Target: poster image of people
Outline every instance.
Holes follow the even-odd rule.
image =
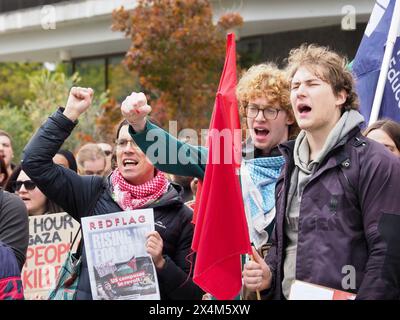
[[[133,257],[128,261],[111,266],[97,266],[95,272],[98,295],[100,300],[113,300],[121,298],[124,299],[134,299],[139,297],[157,294],[157,283],[153,268],[152,262],[150,257],[144,256],[146,257]]]

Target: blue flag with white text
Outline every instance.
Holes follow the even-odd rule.
[[[356,86],[360,101],[361,111],[367,124],[370,116],[384,53],[395,4],[395,0],[378,0],[375,5],[363,37],[352,66],[353,73],[356,78]],[[382,102],[379,114],[379,118],[390,118],[400,122],[400,38],[398,34],[394,48],[388,71]]]

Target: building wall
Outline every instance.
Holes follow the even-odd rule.
[[[348,56],[351,61],[354,58],[365,29],[366,23],[359,23],[354,31],[342,31],[339,25],[301,30],[283,32],[272,34],[268,34],[242,38],[237,45],[240,56],[240,60],[243,67],[247,67],[253,64],[268,61],[272,61],[282,66],[284,63],[284,58],[288,56],[290,49],[298,46],[304,43],[315,43],[321,45],[328,46],[332,49]]]
[[[57,61],[104,54],[113,54],[126,51],[129,47],[129,40],[120,32],[112,32],[110,28],[112,11],[122,5],[128,9],[133,9],[137,4],[137,0],[76,0],[58,2],[49,7],[42,6],[0,13],[0,61]],[[213,6],[215,21],[223,14],[229,12],[238,12],[243,16],[245,23],[238,31],[238,35],[243,38],[269,34],[281,37],[285,33],[296,32],[300,30],[315,30],[327,27],[340,26],[344,14],[342,10],[349,6],[353,9],[358,23],[365,23],[368,19],[375,0],[339,0],[331,1],[309,0],[294,1],[284,0],[210,0]],[[50,0],[37,0],[37,3],[55,2]],[[328,37],[335,36],[336,32],[333,28]],[[12,0],[16,3],[24,3],[24,0]],[[317,31],[310,31],[320,38]],[[354,42],[354,38],[348,41]]]
[[[78,71],[82,77],[82,83],[95,87],[98,92],[109,88],[118,99],[122,98],[128,88],[137,88],[137,75],[125,69],[121,62],[131,42],[120,32],[111,31],[112,11],[122,5],[127,9],[133,9],[137,4],[137,0],[74,0],[68,1],[46,0],[0,0],[0,50],[0,61],[28,61],[55,62],[66,61],[70,71]],[[375,0],[339,0],[331,1],[309,0],[294,1],[286,0],[210,0],[213,6],[215,23],[223,13],[238,12],[243,16],[245,24],[236,31],[239,37],[238,46],[241,66],[245,68],[253,64],[272,60],[282,66],[282,60],[288,55],[290,49],[304,42],[327,45],[353,59],[362,36]],[[356,29],[351,31],[341,31],[341,23],[344,15],[343,9],[349,5],[353,8],[357,22]],[[96,80],[93,84],[87,79]],[[40,6],[32,7],[36,3]]]

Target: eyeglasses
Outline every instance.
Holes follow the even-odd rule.
[[[281,109],[272,108],[270,107],[260,108],[260,106],[254,104],[250,104],[246,107],[245,112],[246,110],[246,116],[249,118],[256,118],[258,115],[261,110],[265,119],[274,120],[276,119]]]
[[[129,143],[131,144],[133,148],[137,148],[137,146],[135,142],[131,139],[117,139],[115,142],[116,146],[120,148],[125,148]]]
[[[21,188],[23,184],[25,188],[25,189],[29,191],[34,190],[36,187],[36,183],[35,183],[31,180],[26,180],[24,181],[15,181],[12,183],[12,187],[14,191],[14,192],[19,191],[20,191]]]

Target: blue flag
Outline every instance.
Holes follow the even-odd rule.
[[[352,69],[356,79],[357,92],[360,100],[361,112],[367,123],[370,117],[372,107],[387,39],[390,26],[395,5],[396,0],[378,0],[375,5],[356,56],[353,63]],[[390,118],[400,122],[400,38],[398,34],[391,58],[380,110],[379,114],[379,118]]]

